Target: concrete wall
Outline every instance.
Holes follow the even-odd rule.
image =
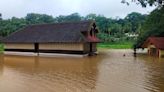
[[[45,43],[44,45],[44,43],[40,43],[39,45],[39,49],[44,50],[70,50],[77,51],[81,51],[85,48],[83,48],[83,44],[81,43],[57,43],[49,44]]]
[[[6,49],[34,49],[34,44],[29,44],[31,43],[27,44],[8,44],[10,43],[4,45],[5,50]]]

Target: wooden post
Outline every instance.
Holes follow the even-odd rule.
[[[90,51],[89,52],[89,56],[92,56],[93,54],[92,47],[92,43],[89,43],[89,47]]]
[[[136,49],[136,45],[134,45],[134,56],[135,58],[137,53],[136,52],[137,47]]]
[[[39,43],[34,43],[34,52],[38,54],[37,55],[39,54]]]

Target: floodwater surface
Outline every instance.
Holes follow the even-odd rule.
[[[0,92],[164,92],[164,59],[160,59],[151,57],[146,55],[139,55],[135,58],[132,50],[101,50],[99,55],[91,57],[85,57],[81,58],[75,57],[48,57],[26,56],[22,56],[0,55]]]

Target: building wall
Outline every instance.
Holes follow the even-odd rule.
[[[159,53],[159,57],[164,57],[164,50],[160,50]]]
[[[61,50],[76,51],[83,51],[83,53],[89,53],[90,51],[90,43],[39,43],[39,50]],[[5,49],[23,49],[27,50],[25,49],[34,50],[35,48],[34,43],[30,43],[32,44],[6,44],[4,45]],[[97,51],[96,44],[97,43],[92,43],[92,51],[95,52]]]
[[[154,45],[150,45],[148,46],[148,54],[153,56],[157,56],[157,57],[164,57],[164,50],[157,49]],[[153,48],[155,51],[153,51]],[[156,52],[155,52],[156,51]]]
[[[158,56],[158,51],[154,45],[149,45],[148,48],[148,54],[152,56]]]
[[[91,43],[93,44],[92,47],[92,51],[96,52],[97,50],[97,44],[95,43]]]
[[[90,52],[90,43],[85,43],[84,46],[84,52],[86,53]],[[96,43],[92,43],[92,51],[95,52],[97,51],[97,44]]]
[[[53,43],[47,44],[48,43],[43,44],[45,43],[40,43],[39,45],[39,49],[44,50],[69,50],[78,51],[82,51],[83,49],[83,44],[81,43],[55,43],[51,44]]]
[[[84,49],[84,53],[89,53],[90,49],[90,47],[89,43],[84,43],[83,47]]]
[[[8,44],[10,43],[4,45],[5,50],[6,49],[34,49],[34,44],[29,44],[31,43],[27,44]]]

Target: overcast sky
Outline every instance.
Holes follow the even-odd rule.
[[[154,8],[152,7],[143,8],[139,5],[137,5],[133,3],[132,2],[130,6],[128,6],[125,4],[119,3],[122,1],[120,0],[0,0],[0,13],[2,13],[2,16],[4,19],[14,17],[12,16],[18,17],[22,17],[26,16],[27,13],[38,13],[51,15],[55,17],[55,16],[62,15],[68,15],[76,12],[83,16],[84,16],[90,13],[100,14],[105,16],[114,18],[118,16],[119,17],[123,18],[124,17],[129,13],[134,12],[139,12],[143,14],[151,12]]]

